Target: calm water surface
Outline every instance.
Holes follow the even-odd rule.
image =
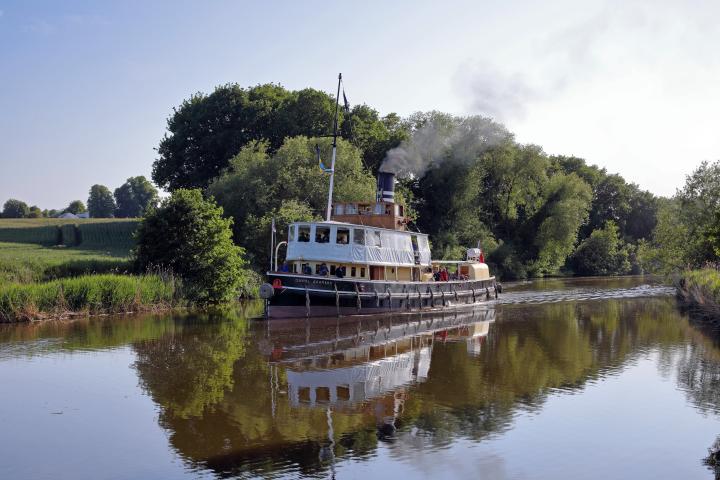
[[[697,329],[677,308],[670,291],[645,278],[554,280],[512,285],[494,306],[457,314],[271,322],[248,320],[261,311],[257,304],[222,314],[112,318],[0,327],[0,478],[214,478],[218,477],[419,478],[555,479],[660,478],[675,479],[714,478],[701,461],[720,430],[720,349],[713,336]]]

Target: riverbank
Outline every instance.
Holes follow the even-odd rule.
[[[143,275],[139,276],[106,274],[104,275],[88,275],[30,284],[8,283],[0,285],[0,323],[10,323],[90,315],[164,311],[184,305],[181,293],[181,283],[173,277],[163,277],[159,275]]]
[[[677,292],[678,299],[684,306],[693,310],[697,313],[700,318],[710,323],[720,323],[720,271],[714,268],[705,268],[703,269],[686,271],[682,273],[678,279],[674,282]]]

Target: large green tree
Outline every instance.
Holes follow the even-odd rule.
[[[156,206],[158,199],[158,190],[143,176],[129,177],[126,182],[115,190],[114,196],[117,207],[115,214],[116,217],[125,218],[130,218],[141,217],[150,208]]]
[[[5,202],[3,207],[2,216],[4,218],[22,218],[27,217],[29,212],[29,208],[26,203],[16,199],[10,199]]]
[[[247,144],[265,139],[267,151],[272,152],[281,146],[286,137],[301,135],[325,135],[331,133],[334,113],[334,99],[323,92],[312,89],[289,91],[279,85],[271,84],[260,85],[245,89],[233,83],[217,87],[210,95],[198,93],[182,103],[168,120],[166,136],[161,140],[158,150],[159,156],[153,167],[153,179],[160,186],[168,189],[205,187],[229,165],[230,160]]]
[[[110,190],[106,186],[97,184],[91,187],[87,204],[89,213],[92,218],[109,218],[114,216],[116,208],[115,200]]]
[[[184,293],[192,301],[202,304],[212,304],[225,302],[239,297],[239,289],[243,281],[243,250],[232,242],[231,219],[223,218],[223,209],[217,205],[213,199],[204,199],[200,190],[187,190],[181,189],[176,191],[157,208],[149,212],[138,227],[135,260],[139,270],[167,269],[182,278]]]

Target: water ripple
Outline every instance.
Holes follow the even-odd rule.
[[[675,294],[675,288],[668,286],[643,284],[632,288],[617,288],[613,289],[599,288],[583,288],[542,291],[509,291],[501,295],[496,302],[500,304],[522,304],[531,303],[536,304],[574,301],[620,299],[649,297],[670,296]]]

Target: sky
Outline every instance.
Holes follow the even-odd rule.
[[[671,196],[701,161],[720,160],[720,56],[719,1],[558,0],[551,2],[523,1],[486,2],[480,1],[256,1],[0,1],[0,202],[13,197],[44,208],[62,208],[75,199],[86,200],[91,185],[99,183],[114,189],[131,176],[150,175],[158,144],[174,108],[195,92],[211,92],[215,86],[234,81],[245,87],[274,81],[290,89],[312,87],[333,93],[338,72],[342,72],[350,103],[368,103],[383,114],[438,110],[460,115],[481,114],[505,123],[520,142],[538,144],[549,154],[577,155],[658,195]]]

